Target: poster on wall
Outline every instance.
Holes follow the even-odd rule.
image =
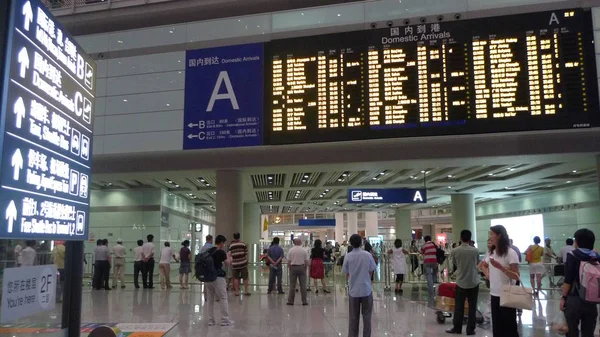
[[[263,111],[263,43],[258,43],[187,51],[186,56],[185,100],[184,115],[184,133],[183,146],[184,150],[197,149],[240,147],[262,145],[263,141],[262,119]]]
[[[6,33],[8,43],[3,44],[4,50],[2,81],[3,90],[0,99],[3,123],[0,132],[2,152],[0,182],[0,237],[72,240],[86,240],[88,235],[93,117],[96,67],[93,61],[43,5],[38,0],[14,0],[7,3],[12,6],[8,22]]]

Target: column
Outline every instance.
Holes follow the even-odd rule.
[[[242,240],[248,245],[249,253],[249,262],[254,263],[258,261],[258,257],[261,252],[260,242],[262,229],[260,221],[261,219],[261,214],[259,205],[254,203],[244,203],[243,208],[243,220],[244,218],[243,227]]]
[[[342,244],[346,239],[344,236],[345,231],[344,226],[344,213],[335,213],[336,226],[335,227],[335,237],[336,243]]]
[[[428,225],[426,224],[422,226],[422,236],[424,237],[428,235],[431,236],[433,236],[433,225]],[[433,237],[432,239],[434,239]]]
[[[412,239],[412,232],[411,221],[412,219],[410,210],[395,210],[395,237],[402,240],[404,242],[410,243]]]
[[[477,242],[476,235],[475,208],[474,195],[470,194],[453,194],[451,198],[452,226],[453,242],[460,242],[460,232],[466,229],[471,231],[473,241]]]
[[[216,231],[216,235],[224,235],[229,243],[233,238],[233,233],[242,232],[243,214],[242,191],[242,178],[239,171],[231,170],[219,170],[217,173]]]
[[[347,241],[354,234],[358,234],[358,213],[356,212],[350,212],[352,213],[347,213],[346,212],[348,225],[347,230]]]
[[[376,212],[365,212],[365,217],[366,227],[365,234],[367,238],[371,236],[377,236],[379,235],[378,224],[378,213]]]

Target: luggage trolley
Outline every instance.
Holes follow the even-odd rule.
[[[440,324],[444,324],[447,318],[452,318],[454,311],[455,301],[456,287],[456,283],[441,283],[438,288],[438,295],[436,299],[436,303],[435,307],[436,311],[436,321]],[[484,321],[482,313],[478,310],[476,312],[476,324],[482,324]],[[465,315],[464,320],[467,320],[468,310],[468,303],[465,303]]]

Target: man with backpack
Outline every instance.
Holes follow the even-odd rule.
[[[223,269],[223,264],[231,265],[231,257],[225,252],[224,247],[227,239],[222,235],[218,235],[215,240],[215,245],[207,251],[198,254],[196,258],[195,273],[197,279],[205,284],[207,300],[206,306],[207,308],[208,325],[212,326],[216,325],[216,321],[214,317],[214,303],[218,302],[221,309],[221,326],[231,326],[235,323],[229,318],[229,311],[227,291],[227,287],[225,277],[226,275]]]
[[[579,330],[581,323],[581,337],[593,337],[596,325],[596,320],[598,315],[597,304],[600,303],[600,289],[598,286],[600,279],[600,266],[598,263],[600,256],[593,250],[595,241],[595,236],[593,232],[587,229],[581,229],[574,233],[574,244],[575,250],[567,256],[565,268],[565,279],[562,288],[562,296],[560,304],[560,309],[564,312],[568,327],[567,337],[580,337]]]

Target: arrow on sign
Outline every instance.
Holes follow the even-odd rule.
[[[5,218],[8,222],[8,226],[7,230],[9,234],[13,232],[13,224],[16,220],[18,215],[18,212],[15,203],[11,200],[6,210],[5,217]]]
[[[23,158],[20,149],[16,149],[16,150],[13,155],[11,161],[11,165],[14,169],[13,175],[13,179],[17,181],[19,180],[20,171],[23,167]]]
[[[193,139],[198,138],[198,135],[190,134],[188,136],[189,139]]]
[[[193,128],[199,126],[199,124],[197,123],[189,123],[188,126],[189,128]]]
[[[22,9],[22,13],[24,17],[24,29],[29,32],[30,25],[33,21],[33,12],[32,7],[30,1],[27,1],[24,5]]]
[[[18,63],[20,63],[20,76],[25,79],[26,71],[30,66],[30,62],[27,50],[24,46],[18,54]]]
[[[19,130],[22,126],[22,121],[26,114],[24,101],[23,101],[22,97],[19,97],[15,103],[14,106],[14,113],[16,116],[16,126]]]

